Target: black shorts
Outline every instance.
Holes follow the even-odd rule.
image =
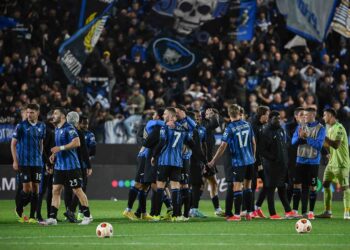
[[[145,159],[144,177],[144,183],[147,184],[156,183],[157,179],[157,166],[153,166],[151,163],[151,156],[150,156],[146,158]]]
[[[298,164],[298,162],[295,168],[295,175],[293,181],[294,184],[301,184],[311,186],[317,186],[318,174],[319,165],[303,164]]]
[[[233,172],[233,182],[243,182],[243,180],[252,180],[254,171],[254,165],[252,164],[250,165],[242,166],[238,167],[234,167],[232,168]]]
[[[81,168],[83,182],[82,183],[82,187],[84,190],[85,192],[86,188],[88,181],[87,172],[87,168]]]
[[[82,176],[81,169],[76,169],[74,170],[54,170],[53,179],[53,184],[56,185],[64,185],[65,187],[69,187],[73,189],[77,188],[81,188],[83,185],[83,180]]]
[[[183,166],[181,170],[181,177],[180,184],[184,185],[189,184],[189,179],[190,163],[190,159],[183,159]]]
[[[136,171],[135,182],[142,183],[144,183],[144,176],[146,160],[146,157],[137,157],[137,167]]]
[[[181,167],[169,166],[158,166],[157,175],[157,180],[161,182],[165,182],[169,181],[180,182],[181,180],[181,173],[182,169]]]
[[[42,167],[22,166],[24,167],[20,167],[19,172],[20,170],[20,179],[21,183],[27,183],[31,182],[36,183],[40,183],[42,178]]]

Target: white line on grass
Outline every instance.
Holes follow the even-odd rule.
[[[104,242],[103,243],[101,239],[99,242],[80,242],[82,241],[76,242],[36,242],[38,243],[30,242],[0,242],[0,245],[62,245],[67,245],[72,246],[76,245],[91,246],[232,246],[232,243],[222,243],[218,242],[216,243],[212,242],[202,243],[182,243],[176,242],[172,243],[140,242]],[[320,247],[348,247],[350,244],[336,244],[334,243],[330,244],[324,243],[326,244],[304,243],[242,243],[244,244],[238,243],[234,243],[234,246],[251,246],[260,247],[267,246],[274,247],[272,246],[289,247],[291,246],[296,247],[309,247],[307,248],[315,247],[319,248]]]
[[[171,236],[179,236],[184,237],[184,236],[188,237],[197,236],[253,236],[257,237],[264,236],[299,236],[301,235],[296,233],[290,234],[284,234],[252,233],[227,233],[213,234],[191,233],[186,234],[184,233],[180,233],[174,234],[171,233],[167,234],[117,234],[112,237],[148,237]],[[0,236],[0,240],[15,239],[41,239],[45,238],[49,239],[60,238],[93,238],[97,236],[93,235],[49,235],[47,236]],[[312,233],[308,236],[330,236],[328,237],[337,236],[349,236],[350,234],[339,233],[329,234],[321,234]]]

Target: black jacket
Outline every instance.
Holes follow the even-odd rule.
[[[261,123],[257,117],[253,117],[251,121],[251,125],[254,133],[256,144],[256,162],[253,164],[256,166],[258,166],[262,164],[261,160],[260,147],[259,142],[260,144],[260,139],[262,132],[264,124]]]
[[[260,152],[262,159],[262,163],[264,168],[265,180],[264,184],[268,187],[276,187],[283,186],[285,182],[287,173],[288,159],[288,149],[286,133],[281,126],[275,127],[268,123],[263,129],[260,140]]]
[[[218,116],[215,116],[210,119],[203,119],[202,126],[204,126],[206,129],[206,141],[207,147],[206,157],[208,161],[212,160],[214,147],[215,147],[215,129],[220,125]]]
[[[77,129],[77,131],[80,141],[80,147],[77,148],[77,152],[79,161],[82,168],[87,168],[91,169],[91,165],[89,157],[89,155],[85,139],[85,137],[84,133],[80,130]]]

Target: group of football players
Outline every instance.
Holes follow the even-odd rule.
[[[267,198],[269,218],[275,220],[286,218],[332,218],[330,183],[337,180],[344,190],[344,219],[349,219],[350,200],[349,191],[349,170],[350,166],[347,136],[344,128],[336,119],[337,113],[332,109],[324,110],[323,117],[326,127],[316,119],[317,111],[313,108],[297,108],[294,113],[294,121],[287,124],[282,123],[279,112],[270,110],[266,105],[258,107],[256,115],[246,120],[243,108],[235,104],[228,107],[229,121],[222,136],[220,145],[214,155],[215,138],[214,133],[219,124],[219,116],[217,111],[209,108],[202,113],[198,111],[187,111],[184,106],[171,107],[158,110],[143,128],[142,145],[138,155],[137,173],[135,179],[135,184],[129,191],[127,207],[122,214],[131,220],[142,220],[157,221],[161,220],[180,221],[188,221],[190,217],[206,217],[199,209],[199,202],[206,183],[209,187],[210,195],[216,216],[225,217],[227,221],[240,221],[243,215],[247,220],[266,217],[261,208],[263,201]],[[314,211],[317,195],[318,171],[322,155],[326,156],[329,160],[324,176],[325,210],[322,214],[315,216]],[[223,162],[227,189],[224,211],[219,204],[216,162],[224,154]],[[284,209],[284,216],[278,215],[275,208],[275,195],[276,189]],[[255,193],[258,177],[264,184],[256,199]],[[149,214],[146,207],[148,193],[151,197],[151,206]],[[163,202],[167,208],[167,212],[161,217],[161,210]],[[137,198],[138,206],[135,212],[131,211]],[[300,200],[302,205],[301,214],[298,213]]]

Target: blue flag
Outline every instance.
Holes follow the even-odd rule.
[[[80,28],[87,24],[93,20],[104,11],[106,7],[114,1],[115,0],[82,0],[81,3],[81,7],[80,11],[78,28]]]
[[[62,43],[59,49],[59,54],[60,58],[59,61],[62,68],[65,74],[71,83],[76,83],[78,75],[81,71],[86,60],[88,56],[93,50],[103,30],[109,16],[110,16],[112,8],[115,2],[113,1],[103,12],[103,13],[79,30],[71,37]]]
[[[252,39],[254,34],[254,29],[256,12],[257,8],[256,1],[254,0],[243,0],[240,2],[239,9],[239,14],[236,32],[236,36],[238,41],[242,41],[246,40],[248,41]]]
[[[16,26],[18,22],[13,18],[2,16],[0,16],[0,30],[2,30],[6,28],[11,28],[16,27]]]

